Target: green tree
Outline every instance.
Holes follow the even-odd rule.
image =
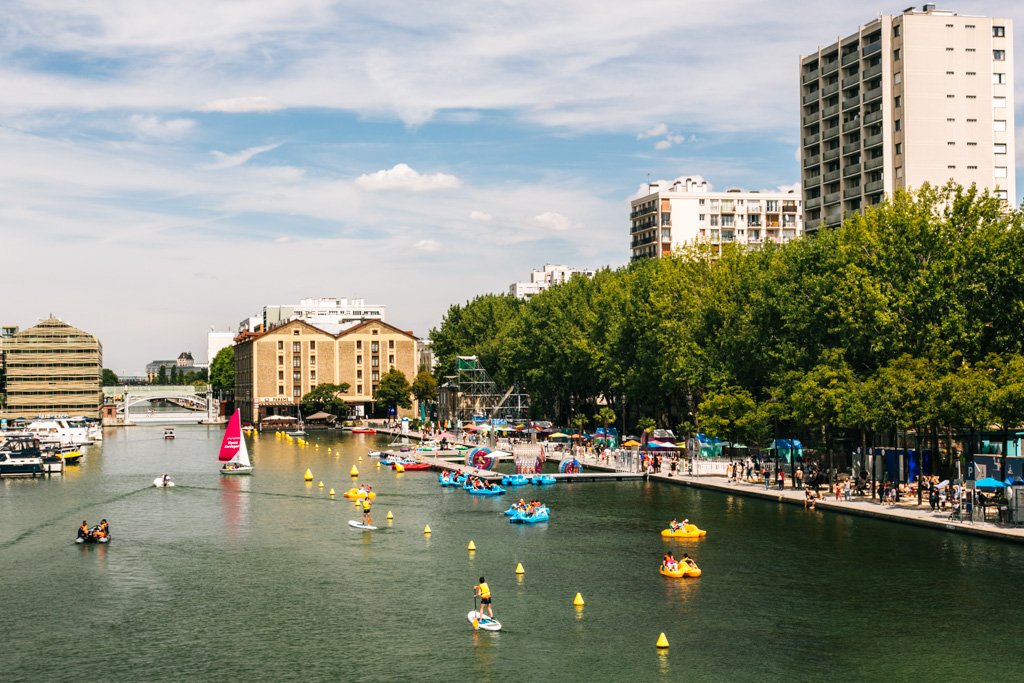
[[[607,437],[610,424],[613,424],[617,418],[615,411],[610,406],[602,406],[593,417],[594,421],[601,424]]]
[[[209,378],[211,386],[215,392],[224,393],[233,393],[235,381],[235,355],[233,346],[229,346],[219,350],[210,365],[209,372]]]
[[[430,403],[436,400],[437,396],[437,383],[435,378],[430,372],[424,371],[420,371],[417,375],[412,385],[411,390],[413,395],[419,403]]]
[[[588,420],[585,414],[579,413],[575,413],[568,422],[576,432],[581,433],[585,431]]]
[[[180,382],[180,375],[178,367],[176,365],[171,367],[169,375],[169,383],[172,385],[178,385]]]
[[[167,370],[165,366],[161,365],[158,371],[155,382],[158,385],[164,385],[168,384],[168,377]]]
[[[301,398],[301,407],[305,414],[309,415],[322,411],[337,416],[347,413],[347,405],[341,396],[350,390],[350,385],[346,383],[337,384],[323,383],[313,388]]]
[[[116,386],[120,384],[120,381],[117,375],[111,370],[103,367],[101,381],[103,386]]]
[[[410,397],[411,387],[404,373],[397,368],[393,368],[382,376],[374,394],[374,402],[380,406],[388,408],[392,407],[410,409],[412,405]]]

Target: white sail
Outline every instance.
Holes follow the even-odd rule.
[[[231,461],[232,462],[244,467],[251,467],[251,463],[249,457],[245,440],[243,437],[240,441],[240,447]]]

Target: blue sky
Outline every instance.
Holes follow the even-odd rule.
[[[701,174],[718,188],[770,189],[798,183],[798,57],[884,12],[903,10],[830,0],[814,3],[717,2],[531,2],[355,3],[330,0],[152,1],[7,0],[0,25],[0,224],[3,236],[3,322],[28,326],[50,312],[101,337],[107,367],[135,375],[147,361],[189,350],[203,359],[206,331],[230,329],[265,305],[314,296],[360,297],[389,306],[389,320],[424,337],[450,304],[507,287],[544,263],[618,267],[628,260],[628,199],[645,180]],[[945,6],[961,13],[1009,16],[1024,31],[1019,3],[963,1]]]

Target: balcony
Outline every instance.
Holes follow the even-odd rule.
[[[822,86],[821,90],[822,96],[826,97],[833,95],[837,93],[839,89],[839,84],[838,80],[832,83]]]
[[[806,85],[818,79],[820,73],[819,69],[814,69],[810,71],[803,74],[802,79],[802,84]]]
[[[843,89],[847,89],[851,86],[856,85],[860,83],[861,79],[860,73],[855,73],[843,79],[842,84]]]
[[[843,177],[846,178],[859,174],[861,171],[861,166],[860,162],[855,164],[851,164],[843,168]]]
[[[843,123],[842,131],[846,133],[859,129],[861,125],[861,121],[859,117],[855,117]]]
[[[825,107],[822,112],[822,118],[826,119],[839,113],[839,107],[838,103],[833,105]]]
[[[884,188],[884,180],[875,180],[877,181],[872,181],[865,184],[864,189],[864,194],[870,194],[882,191]]]
[[[881,144],[883,140],[883,136],[880,132],[878,134],[866,137],[864,143],[864,147],[867,149]]]
[[[843,99],[842,104],[843,111],[846,111],[858,106],[859,106],[860,102],[860,98],[858,96],[854,96]]]
[[[805,205],[808,210],[817,208],[821,206],[822,200],[820,196],[818,197],[810,198],[806,200]]]
[[[803,122],[804,126],[813,124],[819,121],[819,112],[813,112],[815,113],[808,114],[803,117]]]
[[[878,156],[878,157],[866,159],[863,164],[865,171],[875,170],[883,166],[884,160],[884,156]]]
[[[840,60],[837,58],[829,60],[822,60],[820,71],[822,76],[827,76],[836,71],[837,71],[840,65]]]
[[[864,125],[869,125],[876,122],[881,121],[883,117],[883,112],[880,108],[879,110],[868,112],[863,116]]]
[[[881,49],[881,42],[882,41],[878,40],[865,46],[862,51],[863,56],[867,57],[880,51]]]
[[[826,149],[823,155],[824,161],[830,161],[838,159],[840,151],[838,146],[831,149]]]
[[[816,90],[807,94],[803,95],[802,100],[802,104],[806,105],[818,100],[821,93],[817,90]]]
[[[860,151],[860,141],[858,141],[845,144],[842,149],[842,152],[844,156],[851,154],[856,153]]]
[[[844,199],[849,199],[861,196],[861,191],[859,186],[855,186],[844,190],[843,195]]]
[[[833,182],[839,179],[841,171],[837,170],[826,172],[823,176],[823,182],[828,183]]]
[[[815,155],[804,158],[803,163],[804,167],[807,168],[821,164],[821,154]]]
[[[834,192],[825,195],[824,200],[824,204],[829,205],[834,204],[840,201],[840,192]]]
[[[866,91],[863,96],[863,100],[865,104],[881,98],[882,94],[882,90],[881,86],[879,86]]]
[[[793,213],[797,212],[798,208],[796,202],[784,202],[782,208],[782,213]]]
[[[821,182],[821,174],[817,174],[813,176],[808,176],[803,178],[803,184],[804,188],[810,188],[817,187]]]
[[[842,66],[847,66],[859,60],[859,56],[858,51],[854,50],[850,52],[843,55],[841,61]]]
[[[837,124],[830,127],[826,128],[822,136],[822,140],[828,140],[833,138],[839,135],[840,130],[840,126]]]
[[[821,137],[821,133],[814,133],[804,137],[803,146],[805,147],[816,144],[820,141]]]
[[[882,71],[882,67],[881,63],[868,67],[863,71],[863,76],[864,80],[868,80],[876,76],[880,75]]]

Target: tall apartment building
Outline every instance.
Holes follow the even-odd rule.
[[[366,304],[365,299],[329,298],[306,298],[295,304],[264,306],[262,313],[261,329],[265,331],[293,320],[301,320],[315,326],[334,332],[367,320],[377,320],[384,321],[386,317],[386,305]],[[258,332],[258,316],[241,321],[239,332]]]
[[[1015,173],[1012,23],[1010,19],[960,15],[928,4],[919,9],[909,8],[899,15],[881,17],[800,60],[802,181],[807,231],[839,224],[844,215],[877,203],[898,189],[918,187],[926,182],[940,186],[950,180],[992,191],[1013,205],[1016,201]]]
[[[52,317],[20,332],[16,327],[4,327],[4,335],[0,339],[0,418],[32,417],[50,415],[63,415],[99,418],[102,399],[101,381],[102,369],[102,347],[97,338],[62,321]]]
[[[522,299],[528,299],[554,285],[564,283],[574,276],[579,275],[586,277],[593,277],[595,271],[572,268],[566,265],[545,264],[542,269],[532,269],[529,282],[517,282],[510,285],[509,292],[512,296]]]
[[[688,177],[675,180],[671,184],[660,182],[649,185],[651,193],[631,201],[631,260],[664,257],[679,247],[706,242],[716,254],[723,244],[738,243],[754,249],[766,243],[784,243],[803,235],[803,224],[800,195],[796,192],[748,192],[735,189],[714,193],[705,179]]]
[[[349,390],[343,397],[356,414],[368,415],[372,412],[375,392],[381,377],[392,368],[398,368],[412,384],[418,370],[417,337],[379,320],[369,320],[335,334],[299,320],[293,320],[263,332],[241,336],[235,346],[235,401],[243,420],[256,423],[270,414],[297,416],[297,407],[306,393],[319,384],[349,384]],[[402,410],[401,415],[413,416],[415,412]]]

